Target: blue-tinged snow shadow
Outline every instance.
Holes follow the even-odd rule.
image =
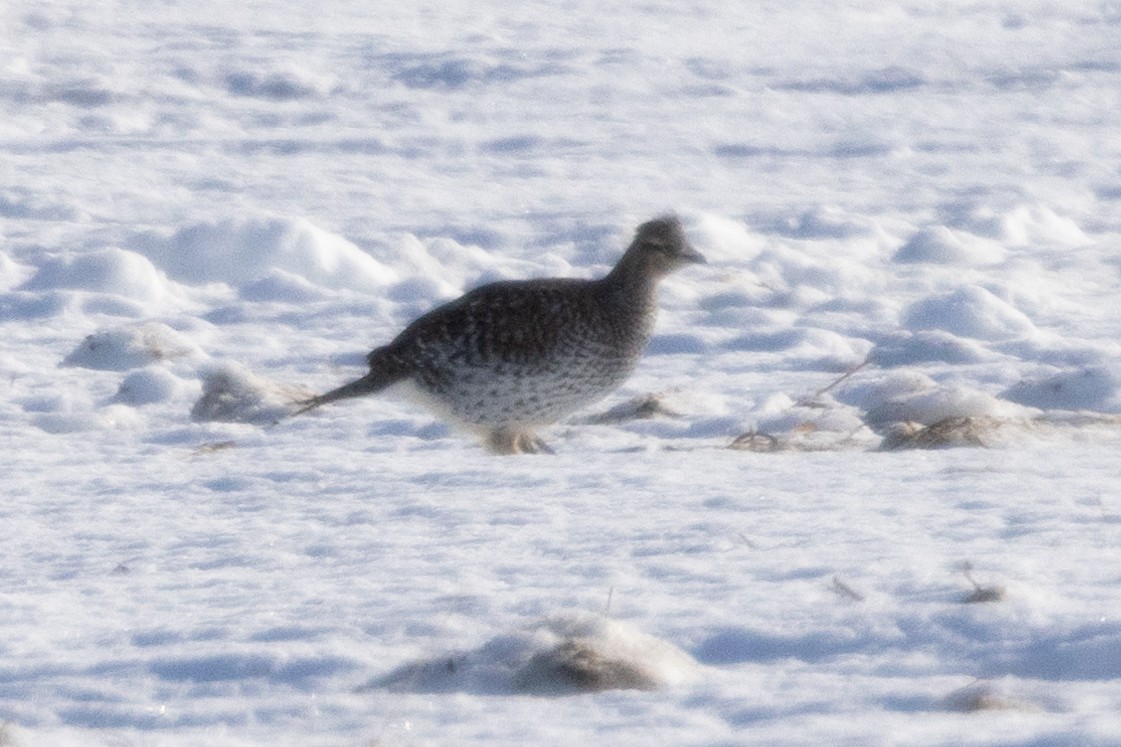
[[[716,666],[753,662],[768,662],[786,659],[795,659],[810,663],[819,662],[835,657],[859,652],[869,647],[872,642],[858,637],[836,635],[828,631],[815,631],[800,635],[788,635],[770,634],[743,628],[730,627],[719,631],[700,644],[692,653],[699,663]]]
[[[249,652],[177,657],[158,659],[149,664],[148,670],[162,681],[205,684],[262,679],[303,689],[310,686],[310,680],[348,673],[358,668],[359,664],[353,660],[338,656],[304,657],[286,659],[267,654]]]

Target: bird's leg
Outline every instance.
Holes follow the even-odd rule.
[[[554,454],[555,452],[539,437],[532,434],[521,434],[520,441],[520,453],[539,454]]]
[[[517,453],[515,446],[515,435],[509,431],[502,429],[496,429],[487,433],[485,443],[488,450],[497,455],[507,455]]]
[[[486,439],[486,446],[492,453],[500,455],[550,453],[554,453],[540,438],[531,433],[521,432],[503,428],[497,428],[488,433]]]

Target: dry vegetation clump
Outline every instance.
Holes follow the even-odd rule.
[[[862,602],[866,599],[865,595],[856,590],[838,576],[833,576],[831,588],[835,592],[840,596],[856,602]]]
[[[647,393],[621,403],[604,412],[589,416],[580,422],[593,425],[606,425],[622,423],[637,420],[646,420],[658,417],[680,417],[681,413],[674,410],[665,403],[667,393]]]
[[[804,422],[778,435],[754,429],[745,432],[734,438],[727,448],[734,450],[760,453],[811,452],[821,452],[868,448],[866,441],[858,437],[858,432],[867,430],[862,426],[852,431],[842,431],[820,428],[814,422]]]
[[[988,586],[984,586],[977,582],[972,575],[973,566],[972,563],[967,561],[963,567],[963,574],[975,589],[962,599],[962,603],[982,603],[1002,601],[1006,595],[1006,591],[1004,587],[998,585]]]
[[[196,401],[191,410],[191,418],[197,422],[239,422],[272,425],[290,413],[294,404],[309,397],[310,393],[306,388],[278,383],[252,373],[242,367],[230,365],[213,369],[204,376],[202,396]]]
[[[194,448],[191,453],[191,457],[199,457],[235,448],[238,446],[237,442],[232,440],[217,441],[204,443]]]
[[[958,447],[989,447],[986,437],[990,437],[1005,425],[1003,421],[987,416],[956,416],[946,418],[929,425],[912,422],[895,423],[889,430],[880,446],[880,450],[889,451],[920,449],[936,449]]]
[[[362,692],[383,689],[396,692],[473,692],[477,694],[563,696],[612,690],[654,690],[689,678],[697,665],[690,655],[663,640],[640,633],[626,624],[599,615],[579,614],[549,618],[530,628],[494,638],[476,649],[407,663],[359,688]]]
[[[778,438],[772,435],[754,430],[750,430],[736,437],[731,443],[728,448],[735,450],[748,451],[763,453],[771,453],[784,450],[788,450]]]
[[[656,690],[663,683],[637,662],[611,655],[590,641],[567,638],[551,649],[534,655],[518,673],[515,682],[517,689],[527,692],[541,694],[561,694],[567,692],[597,692],[616,689],[633,690]]]
[[[1029,703],[1009,697],[1000,693],[989,683],[979,682],[953,692],[945,698],[944,705],[947,710],[963,713],[975,713],[987,711],[1013,710],[1026,711],[1038,710],[1035,706]]]

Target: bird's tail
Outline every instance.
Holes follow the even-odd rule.
[[[302,414],[325,404],[339,400],[356,397],[377,392],[392,384],[394,380],[389,380],[384,376],[372,371],[366,376],[318,396],[298,402],[300,408],[293,412],[293,416]]]

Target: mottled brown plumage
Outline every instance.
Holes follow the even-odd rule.
[[[640,225],[630,246],[610,274],[597,280],[549,279],[498,282],[482,286],[418,318],[388,344],[372,351],[367,358],[371,370],[365,377],[305,402],[297,414],[333,401],[377,392],[395,383],[410,380],[428,403],[451,419],[483,431],[488,447],[499,454],[548,450],[533,431],[599,399],[620,385],[634,368],[650,337],[656,312],[655,290],[659,280],[681,266],[705,261],[689,244],[676,217],[662,217]]]

